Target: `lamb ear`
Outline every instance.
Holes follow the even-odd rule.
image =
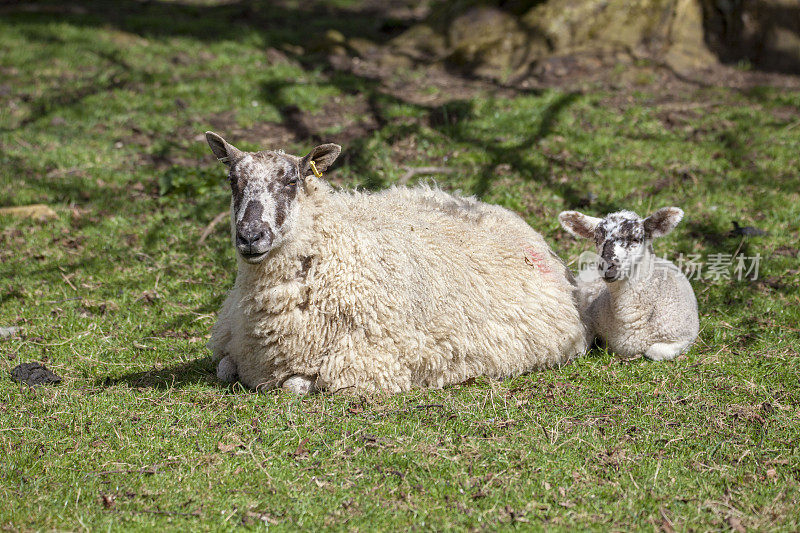
[[[332,165],[341,152],[341,146],[330,143],[317,146],[310,153],[303,157],[299,164],[302,175],[304,176],[312,173],[311,164],[313,160],[318,171],[322,172]]]
[[[218,160],[227,166],[231,166],[231,164],[242,157],[244,153],[226,141],[219,135],[210,131],[206,131],[206,139],[213,153]]]
[[[657,210],[644,220],[644,226],[646,234],[651,238],[655,238],[663,236],[672,231],[683,218],[684,212],[680,209],[676,207],[666,207]]]
[[[595,229],[602,219],[585,215],[576,211],[565,211],[559,214],[559,220],[563,228],[575,237],[582,238],[593,238]]]

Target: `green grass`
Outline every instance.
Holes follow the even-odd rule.
[[[798,363],[800,182],[799,92],[766,88],[750,90],[690,88],[667,96],[656,86],[638,87],[623,106],[610,90],[497,93],[482,85],[449,101],[418,102],[448,94],[414,73],[408,99],[375,80],[328,67],[324,55],[299,53],[294,48],[330,26],[350,35],[381,39],[381,21],[340,2],[326,12],[257,4],[69,3],[77,9],[0,10],[0,205],[49,204],[59,216],[48,223],[0,218],[0,326],[22,326],[22,335],[0,341],[0,526],[12,530],[199,529],[272,528],[386,529],[739,529],[798,530],[800,487],[800,367]],[[235,260],[222,223],[201,246],[200,232],[228,203],[222,172],[199,134],[211,127],[246,149],[277,148],[303,154],[319,141],[342,141],[345,154],[330,177],[338,186],[380,188],[396,182],[410,166],[450,166],[458,172],[436,177],[439,184],[516,210],[569,259],[588,247],[558,229],[557,212],[576,207],[595,215],[622,208],[646,212],[673,204],[686,210],[686,220],[655,248],[660,255],[761,254],[759,280],[695,281],[701,313],[701,337],[688,355],[666,364],[621,360],[598,349],[573,364],[496,383],[485,379],[437,391],[419,391],[388,397],[259,395],[217,383],[205,343],[217,309],[235,276]],[[9,369],[25,361],[42,361],[65,378],[58,386],[29,389],[9,380]],[[728,236],[731,219],[767,230],[770,235],[745,240]],[[260,145],[283,137],[282,146]]]

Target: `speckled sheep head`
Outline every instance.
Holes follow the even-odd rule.
[[[253,264],[264,260],[270,251],[285,242],[297,217],[298,207],[297,197],[305,193],[306,177],[312,174],[311,165],[312,160],[320,172],[328,168],[340,154],[341,147],[335,144],[324,144],[316,147],[303,158],[274,151],[245,152],[238,149],[213,132],[206,132],[207,141],[217,159],[227,166],[232,195],[231,207],[233,244],[244,261]]]
[[[666,235],[672,231],[683,217],[683,211],[676,207],[665,207],[656,211],[644,220],[632,211],[621,211],[609,214],[602,219],[586,215],[576,211],[564,211],[558,217],[563,228],[576,237],[593,239],[597,248],[597,253],[601,259],[598,263],[598,269],[605,280],[609,282],[625,279],[630,276],[636,266],[648,252],[652,252],[652,239]]]

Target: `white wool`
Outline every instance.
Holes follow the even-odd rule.
[[[599,276],[596,263],[581,271],[578,277],[578,303],[589,333],[605,340],[609,350],[625,357],[641,355],[653,360],[670,360],[685,352],[697,338],[699,325],[697,301],[690,283],[681,271],[669,261],[655,256],[652,247],[653,238],[668,233],[682,219],[683,213],[679,208],[663,208],[644,221],[631,211],[622,211],[608,215],[603,220],[574,212],[563,212],[559,217],[562,226],[575,235],[582,237],[592,236],[599,226],[602,236],[610,236],[607,240],[597,241],[598,254],[608,252],[608,244],[613,244],[613,256],[622,262],[623,270],[631,273],[608,283]],[[639,224],[644,238],[640,241],[628,237],[637,230],[629,228],[631,222]],[[651,222],[649,234],[644,228]]]
[[[298,213],[290,236],[261,263],[249,265],[239,258],[237,279],[221,309],[209,344],[216,358],[234,364],[240,381],[251,388],[264,389],[276,388],[293,376],[305,376],[317,389],[352,392],[375,391],[394,393],[417,387],[441,387],[479,376],[503,378],[566,362],[586,351],[587,337],[575,300],[575,286],[569,271],[537,232],[511,211],[427,187],[389,189],[378,193],[335,192],[319,178],[307,177],[303,191],[297,191]],[[312,389],[291,381],[288,390]]]
[[[637,276],[608,283],[600,279],[590,282],[580,281],[588,276],[578,275],[579,301],[589,331],[606,342],[610,350],[624,357],[642,355],[653,360],[670,360],[687,351],[697,337],[699,330],[699,322],[697,302],[691,285],[682,272],[670,261],[657,257],[648,250],[637,265]]]

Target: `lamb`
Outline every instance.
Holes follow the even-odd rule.
[[[673,230],[683,217],[683,211],[675,206],[657,210],[644,220],[631,211],[621,211],[610,214],[602,219],[588,216],[576,211],[564,211],[559,216],[561,226],[574,236],[594,240],[599,255],[597,269],[585,269],[578,275],[579,305],[590,333],[602,338],[611,350],[624,357],[632,357],[640,354],[649,359],[657,361],[670,360],[687,351],[698,335],[699,325],[697,301],[689,281],[671,261],[655,256],[652,246],[653,239],[666,235]]]
[[[237,253],[238,270],[235,284],[223,303],[209,343],[220,380],[238,381],[255,390],[281,388],[301,394],[316,390],[395,393],[418,387],[441,387],[479,376],[503,378],[566,362],[585,352],[588,342],[575,299],[575,284],[570,272],[539,235],[518,216],[505,209],[424,186],[413,188],[395,187],[376,193],[336,191],[320,177],[342,150],[335,144],[319,145],[303,158],[275,151],[243,152],[212,132],[205,133],[214,155],[228,167],[231,189],[231,238]]]

